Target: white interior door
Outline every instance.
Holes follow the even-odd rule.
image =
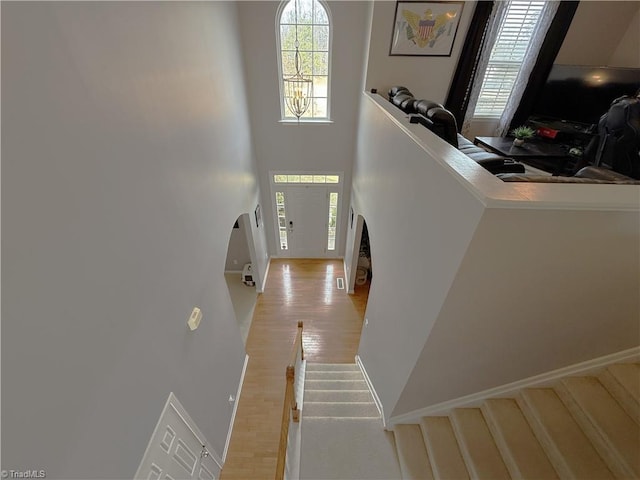
[[[292,257],[305,258],[314,258],[326,256],[327,252],[328,191],[324,186],[309,185],[305,186],[287,186],[285,190],[285,199],[287,228],[289,242],[288,255]]]
[[[197,428],[175,396],[171,393],[163,411],[135,476],[136,479],[163,479],[167,480],[192,479],[216,479],[220,471],[219,463],[215,459],[215,452],[209,451],[206,440]]]

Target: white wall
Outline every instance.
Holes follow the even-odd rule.
[[[242,212],[253,212],[259,196],[246,109],[236,6],[230,3],[6,3],[2,5],[3,302],[2,307],[3,469],[45,468],[48,478],[132,478],[170,390],[176,395],[219,454],[223,451],[232,410],[226,399],[237,390],[245,355],[223,274],[230,226]],[[185,324],[193,306],[201,306],[204,316],[199,330],[192,334]]]
[[[367,220],[375,269],[366,314],[370,324],[364,327],[358,352],[389,417],[638,345],[640,341],[640,278],[640,220],[639,187],[619,185],[575,185],[502,182],[420,125],[411,125],[402,113],[380,97],[366,94],[362,104],[353,192],[354,209]]]
[[[638,13],[640,2],[634,1],[582,1],[579,5],[561,48],[554,63],[574,65],[615,66],[624,67],[640,67],[640,53]]]
[[[638,248],[640,225],[638,213],[634,211],[514,209],[486,209],[429,338],[392,415],[410,412],[417,409],[637,346],[640,342],[639,277],[640,265]]]
[[[375,87],[380,95],[386,95],[390,87],[396,85],[405,85],[418,98],[424,98],[443,103],[446,99],[450,85],[475,7],[475,1],[465,2],[451,56],[447,57],[429,56],[389,56],[396,5],[396,1],[376,0],[374,6],[369,52],[368,67],[365,86],[367,91]]]
[[[369,325],[364,327],[358,352],[384,406],[385,414],[391,413],[421,352],[446,296],[482,212],[482,205],[452,176],[431,159],[429,154],[402,131],[394,126],[377,105],[367,98],[362,103],[353,190],[354,210],[367,221],[374,271],[366,313]],[[419,126],[436,141],[436,136]]]
[[[370,4],[366,2],[352,1],[328,1],[332,20],[333,34],[333,47],[331,61],[331,117],[333,124],[288,124],[280,122],[279,85],[275,30],[278,1],[239,2],[242,41],[245,53],[249,106],[254,143],[263,193],[262,200],[266,234],[270,253],[277,254],[273,214],[273,201],[270,197],[269,171],[285,170],[308,171],[344,171],[343,201],[350,197],[351,173],[354,152],[358,106],[363,82],[363,61]],[[345,201],[342,210],[341,226],[337,245],[338,255],[344,255],[344,245],[347,205]],[[233,96],[233,90],[219,94]]]
[[[640,68],[640,2],[635,2],[636,8],[635,14],[630,17],[629,25],[616,48],[612,54],[609,62],[610,66],[623,67]]]

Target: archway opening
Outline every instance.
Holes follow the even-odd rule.
[[[257,279],[253,272],[250,248],[250,216],[246,213],[239,216],[232,228],[229,239],[224,274],[236,318],[245,346],[249,332],[258,294],[256,288]]]
[[[369,235],[366,222],[363,217],[359,216],[359,220],[362,219],[362,230],[359,247],[354,289],[356,291],[366,292],[368,294],[373,276],[372,262]]]

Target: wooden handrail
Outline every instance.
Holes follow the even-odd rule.
[[[302,339],[303,329],[303,322],[299,320],[298,324],[296,337],[292,347],[289,363],[286,368],[286,384],[281,425],[281,432],[278,453],[275,480],[284,480],[284,475],[288,440],[289,426],[291,420],[299,422],[299,414],[297,398],[295,386],[295,367],[298,362],[298,358],[304,361],[304,352]]]
[[[289,366],[295,366],[297,359],[298,346],[300,347],[301,353],[301,359],[304,360],[304,353],[302,345],[303,322],[298,320],[297,333],[290,355]]]

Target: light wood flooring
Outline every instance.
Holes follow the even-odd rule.
[[[221,480],[244,479],[274,479],[285,385],[285,371],[299,319],[304,322],[303,342],[307,361],[326,363],[354,363],[359,343],[368,294],[368,285],[357,287],[354,295],[348,295],[345,290],[337,290],[336,279],[344,276],[343,260],[295,259],[272,259],[265,290],[258,298],[246,346],[249,360],[226,461],[221,476]]]

